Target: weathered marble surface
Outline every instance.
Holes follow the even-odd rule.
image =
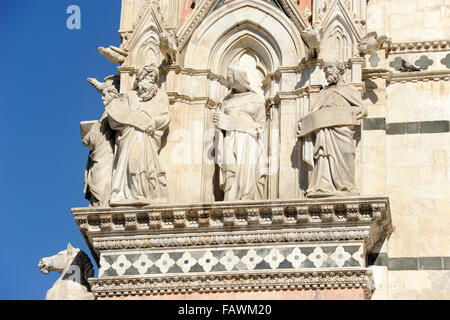
[[[106,108],[109,124],[113,130],[117,131],[110,204],[114,206],[125,205],[146,205],[158,202],[164,202],[167,197],[167,183],[165,170],[160,162],[158,153],[161,147],[161,140],[170,123],[169,102],[168,95],[157,87],[159,72],[155,65],[149,65],[140,70],[136,77],[136,90],[132,90],[113,100]]]
[[[320,197],[345,194],[354,195],[358,194],[355,181],[356,122],[344,119],[337,126],[334,119],[330,118],[327,126],[326,121],[312,132],[304,137],[303,156],[304,161],[313,168],[307,192],[307,197]],[[329,85],[320,91],[312,112],[322,112],[321,119],[334,114],[327,111],[327,107],[331,110],[340,110],[340,112],[350,112],[356,121],[367,117],[368,111],[364,105],[359,91],[354,87],[344,82],[342,77],[346,69],[342,63],[333,62],[325,64],[324,71]],[[299,131],[303,128],[302,122],[311,119],[306,116],[299,124]]]
[[[213,120],[217,130],[216,135],[215,154],[216,162],[220,168],[220,187],[224,192],[224,201],[245,200],[257,200],[266,198],[265,190],[268,171],[263,138],[266,117],[265,112],[265,99],[256,89],[252,87],[246,69],[231,66],[228,70],[228,83],[232,92],[224,98],[221,108],[214,115]]]
[[[69,243],[66,250],[64,250],[53,256],[42,258],[39,262],[38,266],[42,273],[47,274],[51,271],[55,271],[61,273],[61,275],[50,290],[49,289],[46,295],[46,300],[94,300],[94,296],[91,292],[90,285],[87,280],[94,276],[94,270],[89,258],[84,252],[79,249],[72,247],[70,243]]]
[[[134,232],[150,226],[163,233],[187,226],[202,227],[207,224],[219,228],[230,225],[246,228],[263,223],[268,217],[264,210],[249,214],[246,221],[238,210],[220,211],[205,218],[198,207],[192,209],[191,205],[209,203],[222,199],[214,158],[214,114],[219,104],[227,94],[227,66],[236,65],[253,68],[251,82],[257,83],[266,98],[267,116],[264,131],[265,148],[270,159],[266,195],[270,199],[300,199],[308,188],[310,168],[302,160],[302,147],[297,138],[297,122],[312,111],[319,96],[320,87],[328,84],[321,69],[324,58],[337,59],[346,63],[345,81],[359,89],[371,115],[356,136],[359,142],[354,149],[354,184],[362,195],[389,194],[395,231],[379,250],[393,257],[448,256],[449,168],[448,133],[433,122],[448,120],[450,65],[449,4],[444,0],[412,1],[406,6],[399,0],[315,1],[314,6],[303,0],[298,3],[301,9],[310,8],[311,13],[296,10],[296,1],[277,0],[283,11],[267,1],[253,0],[229,0],[218,6],[216,0],[202,0],[192,9],[190,1],[168,0],[164,2],[137,0],[123,2],[120,50],[125,58],[118,70],[121,79],[120,92],[124,93],[133,89],[136,73],[150,61],[161,67],[160,89],[169,95],[171,121],[165,146],[160,150],[159,159],[165,166],[168,183],[168,203],[180,206],[179,210],[163,212],[119,212],[109,215],[110,208],[86,218],[84,225],[92,231]],[[391,271],[382,265],[372,270],[376,286],[374,298],[413,298],[445,296],[445,290],[438,285],[440,279],[445,279],[445,271]],[[94,243],[99,248],[118,248],[126,250],[153,245],[161,247],[164,243],[193,245],[196,239],[185,235],[173,234],[137,240],[104,239]],[[160,33],[176,32],[178,53],[175,63],[168,65],[160,42]],[[223,231],[212,238],[222,245],[232,245],[241,237],[230,237]],[[392,43],[380,45],[369,31],[392,38]],[[270,208],[273,221],[292,221],[288,217]],[[403,60],[420,69],[412,72],[399,72]],[[305,34],[312,25],[319,34],[313,33],[308,44]],[[423,121],[430,122],[427,133],[420,132]],[[288,239],[275,232],[266,238]],[[397,125],[406,128],[402,134],[392,129]],[[320,228],[307,237],[304,232],[299,232],[308,239],[321,232]],[[312,59],[315,51],[319,51],[318,59]],[[257,231],[246,236],[259,237]],[[384,124],[375,128],[373,123]]]
[[[97,297],[120,297],[125,290],[135,296],[156,294],[163,296],[171,292],[186,293],[217,293],[223,285],[230,294],[246,291],[250,283],[257,290],[270,289],[271,285],[287,286],[300,291],[322,285],[343,289],[349,287],[362,289],[366,298],[372,293],[372,274],[367,270],[366,255],[374,248],[374,244],[385,238],[391,231],[389,201],[386,197],[344,198],[220,202],[185,205],[166,205],[135,208],[85,208],[73,209],[73,215],[99,264],[99,277],[91,282]],[[126,275],[130,281],[125,284],[121,279]],[[156,278],[163,278],[161,283]],[[253,275],[250,281],[249,272]]]

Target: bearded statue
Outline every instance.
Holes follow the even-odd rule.
[[[307,192],[308,197],[344,196],[359,195],[355,185],[355,156],[356,144],[355,133],[362,119],[368,116],[367,108],[363,104],[361,94],[357,88],[345,82],[343,78],[345,71],[345,65],[339,62],[329,62],[324,65],[324,70],[328,86],[321,90],[311,113],[301,120],[298,125],[298,134],[303,140],[303,160],[313,168],[309,181],[309,186]]]
[[[159,154],[162,136],[167,129],[170,121],[169,110],[169,99],[166,93],[158,88],[159,72],[155,64],[146,66],[137,73],[134,89],[119,95],[106,106],[106,110],[110,127],[117,132],[115,147],[113,171],[110,201],[110,206],[142,206],[166,201],[167,195],[167,189],[166,174],[159,161]]]

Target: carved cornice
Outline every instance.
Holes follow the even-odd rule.
[[[209,80],[213,80],[217,81],[223,85],[226,86],[227,82],[224,76],[213,72],[209,69],[202,69],[184,68],[178,65],[173,65],[169,66],[161,66],[160,71],[167,73],[171,71],[173,71],[178,74],[182,74],[192,76],[206,76]]]
[[[185,103],[189,105],[197,106],[201,106],[205,107],[209,109],[216,109],[217,107],[220,103],[211,99],[212,98],[206,97],[190,97],[186,95],[181,95],[175,92],[166,92],[169,98],[170,103],[173,104],[179,102]]]
[[[393,73],[387,81],[391,84],[398,83],[415,82],[422,81],[420,82],[435,81],[448,81],[450,78],[450,70],[440,70],[436,71],[423,71],[411,72]]]
[[[263,244],[274,243],[298,243],[320,241],[330,241],[334,242],[345,241],[363,241],[370,251],[373,245],[369,227],[361,227],[335,228],[329,228],[326,230],[315,228],[302,230],[290,229],[292,230],[255,231],[235,232],[231,235],[229,232],[197,233],[195,235],[177,234],[141,235],[126,239],[119,237],[94,238],[93,243],[93,248],[100,251],[107,250],[119,250],[138,249],[161,248],[192,247],[205,247],[235,245]]]
[[[364,68],[362,71],[362,78],[363,80],[372,79],[376,79],[380,78],[382,79],[389,80],[392,76],[392,71],[390,71],[386,69],[368,69]]]
[[[449,51],[450,49],[450,40],[437,40],[433,41],[410,42],[398,43],[391,43],[388,50],[388,54],[392,55],[395,54],[418,53],[428,52]]]
[[[349,198],[339,198],[315,200],[283,200],[240,202],[219,202],[185,205],[158,205],[139,208],[129,207],[109,208],[105,207],[87,208],[76,208],[72,209],[73,216],[82,231],[91,232],[120,232],[130,230],[146,230],[150,231],[165,230],[202,230],[207,229],[216,230],[231,227],[238,229],[242,227],[247,228],[251,226],[284,226],[301,225],[316,226],[333,222],[336,226],[351,223],[365,223],[380,222],[385,219],[390,219],[389,202],[386,197],[351,197]]]
[[[369,252],[374,244],[392,232],[388,197],[351,197],[308,200],[284,200],[237,202],[220,202],[184,205],[162,205],[138,208],[131,207],[113,208],[101,207],[72,209],[73,215],[97,262],[102,250],[133,249],[161,247],[224,245],[243,244],[260,244],[276,242],[345,241],[364,241]]]
[[[175,294],[204,293],[216,293],[262,291],[305,290],[316,290],[358,288],[363,288],[366,300],[370,298],[374,287],[373,282],[372,272],[365,269],[349,270],[332,271],[292,272],[277,271],[276,273],[243,273],[222,275],[215,274],[186,276],[142,277],[127,277],[127,276],[96,279],[88,279],[95,297],[110,297]]]

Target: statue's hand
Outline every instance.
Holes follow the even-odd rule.
[[[113,93],[107,93],[103,98],[103,102],[105,107],[112,101],[116,98],[118,97],[118,95]]]
[[[156,121],[152,120],[149,126],[145,131],[146,134],[151,135],[154,133],[155,129],[155,122]]]
[[[368,115],[368,111],[367,107],[363,106],[359,108],[357,113],[356,114],[356,119],[359,120],[366,118]]]

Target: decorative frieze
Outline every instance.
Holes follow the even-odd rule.
[[[395,54],[414,53],[432,52],[445,51],[450,50],[450,40],[435,40],[437,41],[421,42],[417,42],[395,43],[390,43],[388,53],[391,55]]]
[[[316,200],[283,200],[243,202],[221,202],[186,205],[161,205],[138,208],[76,208],[72,210],[75,219],[81,229],[90,232],[120,231],[130,227],[139,230],[155,230],[182,229],[211,228],[218,229],[230,226],[237,228],[252,225],[301,225],[305,218],[301,216],[307,214],[311,220],[309,226],[331,222],[342,224],[349,222],[377,222],[381,219],[387,219],[390,214],[387,214],[388,202],[387,198],[377,197],[348,198],[339,198]],[[339,206],[340,215],[336,215]],[[378,216],[381,209],[382,217]],[[187,213],[189,211],[189,224]],[[361,213],[364,206],[364,214]]]
[[[318,241],[363,241],[368,248],[372,247],[370,227],[359,227],[337,228],[338,227],[325,230],[318,228],[314,228],[302,230],[290,229],[279,231],[247,231],[235,232],[231,234],[228,232],[201,232],[194,234],[166,234],[147,236],[149,235],[142,235],[124,239],[121,237],[109,237],[95,238],[93,242],[93,246],[96,251],[113,250],[160,248],[193,247],[204,247],[223,246],[240,244],[243,245],[255,244],[253,245],[272,243],[302,243]],[[305,222],[309,222],[309,217],[300,217]]]
[[[364,250],[362,243],[338,243],[334,244],[308,245],[259,246],[246,247],[191,249],[159,250],[132,252],[134,251],[116,252],[106,252],[101,255],[99,277],[131,276],[189,274],[196,274],[242,272],[248,273],[253,271],[262,272],[273,270],[305,270],[316,269],[357,268],[365,267]]]
[[[338,271],[319,271],[301,272],[283,271],[259,273],[217,274],[211,273],[206,275],[151,277],[117,277],[89,279],[93,294],[97,297],[118,297],[127,296],[177,294],[202,293],[216,293],[262,291],[301,290],[314,290],[363,288],[366,298],[370,298],[373,288],[372,271],[364,269],[357,269],[349,270],[344,268]]]
[[[387,81],[391,84],[397,83],[416,82],[421,81],[425,82],[430,81],[448,81],[450,78],[450,70],[440,70],[438,71],[427,71],[413,72],[397,73],[393,73]]]

